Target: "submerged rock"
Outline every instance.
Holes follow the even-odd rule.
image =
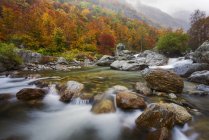
[[[117,94],[116,97],[116,102],[118,107],[122,109],[142,109],[146,108],[146,104],[143,98],[136,95],[130,92],[121,92]]]
[[[0,101],[6,101],[12,98],[12,95],[10,94],[0,94]]]
[[[91,111],[96,114],[98,114],[111,113],[116,112],[116,109],[114,105],[113,101],[106,99],[104,99],[98,102],[93,105]]]
[[[96,64],[96,65],[101,66],[110,66],[115,60],[116,59],[112,56],[108,55],[105,55],[101,58],[100,58]]]
[[[184,86],[184,84],[183,79],[174,73],[172,72],[160,69],[156,69],[154,70],[150,70],[145,76],[145,80],[146,80],[149,87],[154,90],[169,93],[173,93],[177,94],[182,93]]]
[[[197,83],[209,85],[209,71],[197,71],[199,72],[194,72],[188,79],[189,81]]]
[[[20,100],[26,101],[39,99],[43,99],[46,94],[46,91],[42,89],[34,89],[27,88],[20,90],[16,95],[17,99]]]
[[[74,81],[68,81],[67,84],[59,86],[58,87],[60,95],[61,95],[60,100],[64,102],[70,102],[73,97],[75,98],[80,96],[81,92],[84,88],[84,85],[78,82]]]
[[[147,95],[151,95],[152,93],[151,89],[147,86],[147,83],[139,82],[137,82],[135,86],[136,91],[141,94],[143,94],[147,96]]]
[[[202,63],[209,63],[209,41],[207,41],[203,43],[192,55],[192,57],[195,62]]]
[[[126,71],[135,71],[142,70],[149,67],[147,66],[149,65],[147,65],[143,63],[139,63],[135,60],[120,60],[122,61],[116,60],[118,61],[114,61],[110,66],[112,69]]]

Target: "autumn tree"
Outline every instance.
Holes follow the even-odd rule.
[[[205,41],[209,39],[209,17],[206,17],[206,16],[205,12],[198,10],[196,10],[191,16],[191,27],[188,32],[189,36],[190,36],[189,45],[191,48],[191,49],[195,50],[198,47]]]

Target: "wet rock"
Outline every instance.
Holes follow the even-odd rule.
[[[209,70],[209,64],[205,63],[194,63],[192,64],[183,64],[175,65],[173,70],[176,74],[181,76],[184,77],[188,77],[193,73],[197,71]]]
[[[162,128],[154,131],[149,132],[147,137],[146,140],[169,140],[170,138],[171,133],[170,130],[169,130],[165,127]]]
[[[165,127],[168,128],[172,128],[174,124],[183,124],[187,122],[192,119],[192,116],[188,113],[186,109],[176,104],[170,103],[158,103],[153,104],[150,104],[148,108],[137,118],[136,123],[139,128],[141,127],[144,128],[153,128],[151,127],[157,128],[161,128]]]
[[[74,81],[68,81],[67,84],[63,85],[62,85],[59,87],[58,87],[60,95],[61,95],[60,100],[67,103],[68,102],[70,102],[72,98],[75,98],[80,96],[81,92],[84,88],[84,85],[78,82]]]
[[[34,89],[27,88],[20,90],[16,95],[17,99],[19,100],[26,101],[39,99],[43,99],[46,94],[46,91],[42,89]]]
[[[209,71],[197,71],[199,72],[194,72],[188,79],[189,81],[202,84],[209,85]]]
[[[118,107],[122,109],[142,109],[146,108],[146,104],[143,98],[136,95],[130,92],[121,92],[117,94],[116,97],[116,102]]]
[[[102,100],[98,102],[93,105],[91,111],[96,114],[97,114],[112,113],[116,111],[116,109],[114,105],[113,101],[107,99],[103,99],[105,100]]]
[[[204,42],[193,54],[192,57],[195,62],[202,63],[209,63],[209,41]]]
[[[115,58],[113,56],[105,55],[101,58],[99,58],[101,59],[97,61],[99,62],[95,63],[99,66],[110,66],[115,60]]]
[[[148,87],[149,87],[154,90],[169,93],[173,93],[177,94],[182,93],[184,86],[184,84],[183,79],[174,73],[172,72],[160,69],[156,69],[154,70],[150,70],[145,76],[145,80],[147,81]]]
[[[136,124],[138,128],[144,128],[148,129],[153,128],[159,129],[164,127],[169,128],[169,129],[173,127],[175,122],[175,116],[173,112],[156,104],[151,104],[136,120]]]
[[[141,94],[143,94],[147,96],[147,95],[151,95],[152,93],[151,89],[147,86],[147,83],[137,82],[135,86],[136,91]]]
[[[143,63],[139,63],[135,60],[120,60],[122,61],[116,60],[118,61],[114,61],[110,66],[112,69],[126,71],[135,71],[142,70],[149,67],[147,66],[149,65],[147,65]]]

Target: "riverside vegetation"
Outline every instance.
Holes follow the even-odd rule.
[[[209,42],[206,41],[209,37],[205,32],[209,31],[208,18],[204,13],[198,10],[192,15],[190,29],[187,33],[181,29],[174,30],[156,26],[151,26],[143,20],[133,19],[127,17],[121,13],[101,6],[102,4],[116,5],[120,7],[120,0],[107,1],[97,0],[101,5],[97,5],[94,1],[60,0],[1,0],[0,5],[0,80],[0,140],[59,140],[73,139],[84,140],[128,140],[206,140],[208,136],[209,113],[208,109],[209,81]],[[125,11],[130,7],[124,7]]]

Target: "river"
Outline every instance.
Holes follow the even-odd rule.
[[[133,132],[135,127],[135,120],[142,112],[142,110],[136,110],[127,112],[117,109],[116,113],[113,113],[101,115],[95,115],[90,112],[91,108],[91,100],[78,98],[69,104],[65,104],[59,101],[59,96],[55,88],[55,83],[73,80],[83,83],[85,86],[85,91],[84,89],[85,96],[92,96],[106,91],[111,87],[117,85],[122,85],[132,89],[137,81],[141,81],[142,79],[141,75],[137,72],[129,72],[115,71],[108,68],[93,67],[79,70],[74,70],[70,72],[40,72],[22,73],[19,77],[13,78],[2,75],[0,78],[0,94],[11,93],[12,98],[7,101],[0,101],[0,140],[139,140],[140,136]],[[199,114],[193,114],[193,120],[184,126],[176,126],[172,131],[172,140],[207,140],[209,137],[209,104],[207,95],[203,97],[199,96],[182,95],[182,97],[195,106],[200,112]],[[42,80],[50,78],[50,85],[47,89],[48,93],[46,97],[42,101],[30,102],[22,102],[17,100],[15,96],[18,91],[24,88],[36,88],[33,82],[41,79],[39,78],[24,78],[27,77],[32,77],[39,74]],[[151,97],[146,101],[150,103],[157,100]]]

